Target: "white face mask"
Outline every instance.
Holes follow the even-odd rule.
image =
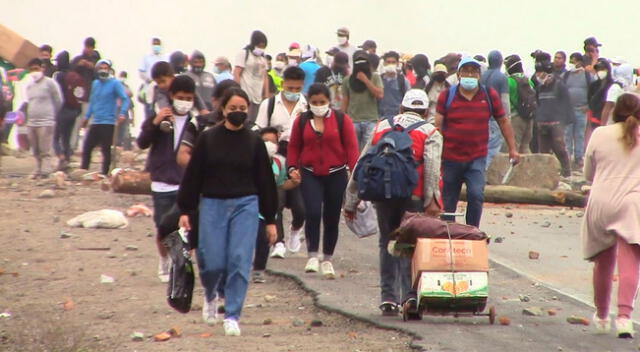
[[[188,113],[193,107],[193,101],[189,101],[179,100],[175,99],[173,102],[173,106],[176,113],[180,115],[184,115]]]
[[[274,69],[278,70],[282,70],[287,65],[282,61],[276,61],[274,64]]]
[[[258,48],[257,47],[252,50],[254,51],[252,51],[254,55],[258,56],[262,56],[264,53],[264,49]]]
[[[604,71],[597,71],[597,75],[599,79],[604,80],[608,76],[608,72],[603,70]]]
[[[34,81],[36,81],[40,80],[43,76],[43,72],[39,71],[37,72],[31,72],[30,74]]]
[[[393,64],[388,64],[390,65],[385,65],[384,68],[385,73],[395,73],[397,70],[397,65]]]
[[[270,141],[265,141],[265,146],[268,154],[271,159],[275,154],[276,154],[278,149],[278,145]]]
[[[323,117],[327,117],[327,116],[330,109],[329,103],[325,105],[318,106],[312,105],[310,107],[310,111],[312,112],[314,116]]]
[[[337,39],[339,45],[345,45],[347,42],[348,41],[347,37],[343,37],[339,36]]]

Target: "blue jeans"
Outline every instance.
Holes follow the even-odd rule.
[[[466,224],[479,227],[483,208],[484,196],[485,177],[487,158],[481,157],[469,162],[459,162],[447,160],[443,160],[443,194],[444,210],[449,213],[456,211],[461,189],[463,183],[465,183],[467,188],[467,197]],[[456,220],[451,217],[445,220]]]
[[[565,126],[565,142],[569,156],[573,155],[575,161],[582,160],[584,155],[585,133],[587,120],[586,113],[580,108],[574,108],[575,114],[575,123]]]
[[[502,147],[504,140],[501,130],[498,124],[492,117],[489,122],[489,132],[488,153],[486,163],[486,168],[488,169],[494,157],[498,154]]]
[[[360,122],[354,122],[354,126],[359,146],[359,150],[362,151],[365,145],[371,140],[372,136],[376,123],[375,121],[362,121]]]
[[[259,220],[258,197],[254,195],[244,197],[227,199],[201,198],[199,224],[200,228],[197,255],[201,282],[205,290],[206,299],[210,301],[216,298],[217,287],[223,284],[225,295],[225,318],[239,319],[248,288],[249,279],[258,230]]]

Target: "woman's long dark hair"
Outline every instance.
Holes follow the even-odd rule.
[[[428,75],[431,67],[427,56],[423,54],[416,54],[411,60],[412,67],[416,74],[416,85],[412,88],[424,88],[424,77]]]
[[[251,50],[255,49],[258,45],[264,43],[266,47],[268,43],[266,35],[261,31],[257,30],[256,30],[254,31],[253,31],[251,36],[250,43],[244,48],[250,50]]]

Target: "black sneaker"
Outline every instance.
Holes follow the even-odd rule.
[[[381,311],[383,316],[396,316],[398,315],[400,310],[398,304],[393,302],[388,301],[384,301],[379,307]]]

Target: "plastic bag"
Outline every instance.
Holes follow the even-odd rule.
[[[73,227],[95,228],[114,229],[120,229],[128,227],[128,221],[120,211],[108,209],[104,209],[102,210],[86,212],[67,221],[67,225]]]
[[[351,231],[359,238],[363,238],[375,235],[378,233],[378,226],[377,215],[372,203],[368,201],[361,201],[356,210],[356,216],[354,220],[346,219],[346,224]]]
[[[170,306],[179,312],[184,313],[188,313],[191,308],[195,278],[192,259],[189,253],[189,247],[183,229],[181,229],[171,233],[163,239],[163,243],[168,250],[171,260],[170,277],[167,289],[167,301]]]

